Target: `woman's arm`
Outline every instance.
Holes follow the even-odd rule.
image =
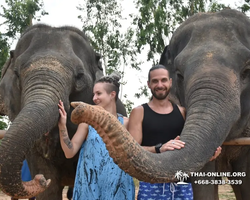
[[[58,123],[60,140],[61,146],[63,150],[66,157],[67,158],[71,158],[75,156],[75,155],[79,150],[82,144],[86,138],[88,133],[88,125],[84,123],[79,124],[77,130],[72,139],[71,141],[69,137],[66,125],[67,114],[64,108],[63,102],[60,100],[58,105],[59,107],[60,118]]]

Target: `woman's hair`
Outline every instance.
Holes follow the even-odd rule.
[[[108,94],[109,94],[113,91],[117,92],[116,93],[115,100],[119,99],[118,98],[120,84],[119,81],[121,77],[118,73],[119,72],[112,72],[110,75],[104,76],[100,78],[100,79],[95,82],[98,83],[107,83],[105,89]]]

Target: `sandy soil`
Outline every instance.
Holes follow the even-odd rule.
[[[219,199],[222,200],[236,200],[236,199],[232,190],[231,186],[229,185],[222,185],[220,186],[219,187]],[[11,198],[7,196],[0,191],[0,200],[11,200]],[[61,200],[69,200],[66,197],[67,188],[65,186],[65,189],[63,191],[63,199]]]
[[[231,186],[226,184],[227,185],[220,185],[219,188],[219,200],[236,200],[234,193]]]

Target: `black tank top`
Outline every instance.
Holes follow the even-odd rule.
[[[149,104],[144,104],[142,105],[144,109],[144,115],[142,123],[142,131],[143,135],[142,142],[141,146],[154,146],[159,143],[165,143],[170,140],[173,139],[178,136],[181,132],[183,128],[185,122],[183,117],[177,105],[176,105],[172,103],[173,109],[172,113],[166,114],[160,114],[153,111],[148,105]]]

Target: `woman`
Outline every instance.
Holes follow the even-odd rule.
[[[134,183],[132,177],[131,177],[123,171],[114,163],[107,150],[105,144],[94,128],[84,123],[79,124],[76,132],[71,141],[70,139],[69,139],[66,126],[66,120],[67,114],[65,111],[62,100],[58,105],[59,107],[60,119],[58,123],[61,145],[66,157],[71,158],[80,150],[73,195],[73,199],[78,200],[82,199],[117,200],[135,200],[134,187]],[[114,115],[117,116],[119,121],[127,128],[128,126],[128,118],[124,117],[117,113],[116,108],[116,101],[118,97],[119,89],[119,82],[120,77],[117,75],[104,76],[96,82],[93,89],[93,100],[95,104],[101,106]]]

